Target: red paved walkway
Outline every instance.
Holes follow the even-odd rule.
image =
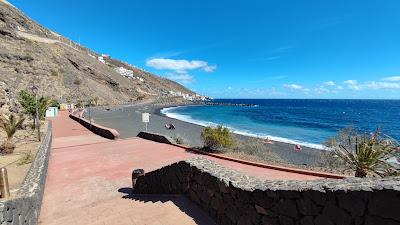
[[[123,198],[128,196],[129,188],[131,184],[130,176],[132,169],[142,168],[146,171],[151,171],[166,165],[198,155],[188,152],[181,148],[169,145],[157,143],[137,138],[113,141],[102,138],[89,132],[78,123],[69,118],[63,111],[58,118],[53,119],[53,142],[40,220],[40,224],[149,224],[212,224],[211,219],[183,196],[159,196],[143,197],[135,199]],[[316,177],[273,170],[255,167],[218,159],[210,158],[210,159],[229,167],[263,179],[318,179]]]

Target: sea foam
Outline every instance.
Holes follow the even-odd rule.
[[[273,136],[266,134],[253,133],[249,131],[242,130],[231,126],[227,126],[223,126],[226,127],[236,134],[253,137],[265,139],[267,138],[270,140],[291,144],[297,144],[308,147],[316,149],[325,150],[329,150],[326,146],[319,144],[311,143],[295,140],[290,139],[282,137]],[[173,111],[179,108],[185,106],[174,106],[176,107],[171,107],[160,109],[160,113],[170,118],[172,118],[186,122],[202,126],[210,126],[215,127],[219,125],[221,124],[219,124],[208,121],[193,119],[191,116],[187,115],[182,115],[178,113],[172,112]]]

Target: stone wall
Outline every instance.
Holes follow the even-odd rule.
[[[44,189],[46,180],[52,137],[51,123],[49,123],[48,131],[40,146],[35,159],[32,164],[30,169],[17,194],[17,197],[9,200],[1,199],[0,202],[0,225],[16,225],[25,224],[34,225],[38,223]]]
[[[292,181],[272,180],[262,181],[229,169],[203,158],[196,158],[176,163],[146,174],[138,179],[134,192],[138,194],[183,194],[199,205],[220,224],[232,224],[243,225],[247,224],[288,225],[358,225],[364,224],[371,225],[400,224],[400,178],[370,179],[353,178],[341,179],[325,179],[309,181]]]
[[[116,139],[119,137],[119,133],[115,130],[110,128],[105,127],[89,121],[85,119],[80,117],[73,114],[70,114],[69,117],[74,120],[78,122],[86,128],[96,134],[103,137],[110,139]]]

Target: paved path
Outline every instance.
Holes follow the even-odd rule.
[[[85,129],[78,123],[69,118],[65,112],[61,112],[59,116],[53,120],[53,142],[40,220],[40,224],[44,225],[57,224],[120,224],[213,224],[212,220],[197,207],[183,196],[137,196],[132,198],[129,194],[131,183],[130,176],[132,169],[143,168],[147,172],[178,161],[199,156],[174,146],[157,143],[137,138],[118,140],[114,141],[102,138]],[[212,158],[209,158],[221,164],[263,179],[318,179],[315,177],[254,167]]]

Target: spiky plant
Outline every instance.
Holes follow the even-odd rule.
[[[348,136],[346,141],[339,141],[333,146],[333,150],[336,155],[346,163],[349,168],[355,171],[355,177],[365,177],[369,175],[379,176],[383,177],[389,174],[398,173],[398,168],[387,161],[396,155],[397,149],[397,142],[387,137],[381,137],[379,129],[371,135],[360,135],[356,134],[351,136]]]
[[[43,96],[39,98],[38,103],[38,108],[39,116],[40,120],[43,120],[45,116],[47,109],[52,105],[56,103],[56,101],[52,99],[45,97],[43,97]]]
[[[7,138],[0,148],[0,149],[3,154],[12,153],[16,145],[12,142],[12,138],[15,134],[17,130],[21,128],[23,123],[25,119],[22,115],[18,116],[18,117],[13,114],[12,114],[8,116],[4,115],[0,118],[0,127],[6,132]]]

